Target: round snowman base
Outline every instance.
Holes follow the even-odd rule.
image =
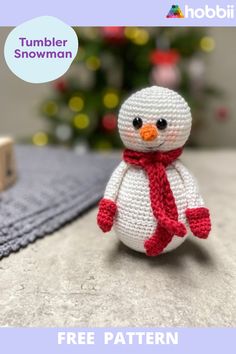
[[[145,240],[139,240],[131,239],[127,237],[123,237],[117,236],[118,238],[124,245],[133,250],[141,253],[145,253],[146,255],[146,251],[144,247]],[[161,254],[167,253],[172,251],[179,247],[186,239],[188,235],[184,236],[186,237],[182,237],[174,236],[172,240],[164,250]]]

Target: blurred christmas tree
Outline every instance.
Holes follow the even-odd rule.
[[[117,132],[117,114],[120,103],[132,92],[140,88],[153,84],[167,87],[177,90],[184,96],[191,106],[194,122],[193,129],[203,121],[205,107],[209,97],[217,94],[217,90],[208,86],[205,80],[206,55],[215,48],[213,38],[206,36],[204,29],[197,28],[187,29],[165,28],[109,27],[97,28],[91,27],[89,28],[76,28],[80,45],[77,57],[66,75],[53,83],[52,96],[43,103],[41,109],[42,114],[48,123],[48,130],[44,132],[38,132],[33,137],[33,143],[37,145],[58,144],[74,147],[79,153],[90,147],[96,149],[108,149],[122,145]],[[194,146],[194,139],[190,143]]]

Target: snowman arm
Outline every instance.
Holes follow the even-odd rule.
[[[117,209],[116,200],[118,196],[120,186],[122,182],[124,176],[128,168],[128,166],[123,160],[115,170],[112,175],[107,185],[105,190],[104,197],[99,204],[99,208],[97,216],[97,222],[99,226],[103,232],[107,232],[111,230]]]
[[[210,216],[209,210],[204,206],[204,202],[199,190],[198,183],[188,170],[182,163],[182,162],[178,160],[173,164],[180,175],[183,181],[186,193],[187,203],[186,216],[191,230],[194,235],[200,238],[207,238],[211,229],[211,225]]]
[[[120,186],[122,182],[124,176],[127,171],[128,167],[128,165],[125,161],[121,161],[120,163],[114,171],[111,176],[106,187],[104,195],[104,198],[111,200],[115,202],[117,198]]]
[[[198,184],[196,180],[193,176],[183,164],[180,160],[177,160],[174,164],[175,168],[182,178],[186,193],[187,203],[188,208],[193,208],[204,207],[204,202],[202,197],[200,193]]]

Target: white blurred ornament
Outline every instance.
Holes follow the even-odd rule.
[[[80,63],[82,64],[78,66],[77,75],[79,83],[81,87],[81,88],[86,89],[90,89],[94,86],[95,82],[95,79],[94,74],[92,71],[88,70],[84,63]]]
[[[82,155],[88,152],[89,148],[89,146],[86,140],[82,139],[78,139],[75,144],[74,146],[74,150],[76,154],[81,155]]]
[[[188,72],[192,80],[193,79],[194,81],[198,81],[203,79],[205,75],[205,71],[206,73],[204,62],[199,58],[195,58],[191,60],[188,65]]]
[[[63,142],[69,141],[72,135],[72,130],[70,126],[66,124],[60,124],[60,125],[56,127],[55,133],[58,139],[59,140]]]
[[[70,73],[72,78],[75,79],[76,77],[76,82],[78,86],[82,89],[86,89],[85,90],[93,88],[95,83],[95,79],[94,72],[88,69],[85,64],[86,63],[82,62],[76,65],[72,65],[70,69]]]
[[[100,57],[101,61],[101,65],[103,70],[106,71],[107,75],[107,85],[109,86],[122,87],[123,77],[122,63],[118,60],[115,59],[110,53],[106,52],[102,53]]]

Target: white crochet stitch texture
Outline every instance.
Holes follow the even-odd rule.
[[[125,146],[130,149],[138,151],[145,151],[156,150],[159,144],[163,144],[159,150],[162,151],[167,151],[172,150],[184,145],[190,133],[192,119],[189,106],[183,98],[178,94],[170,89],[156,86],[153,86],[139,91],[130,96],[122,105],[119,114],[118,125],[120,136]],[[167,120],[168,124],[167,129],[160,131],[157,139],[149,142],[143,141],[139,134],[139,131],[134,129],[132,122],[135,117],[139,117],[143,120],[143,124],[150,123],[155,125],[158,119],[163,118]]]
[[[154,86],[149,88],[143,89],[132,95],[125,101],[120,110],[118,120],[118,125],[121,138],[125,146],[130,149],[143,152],[160,150],[163,151],[169,151],[183,146],[188,138],[190,132],[192,119],[189,106],[181,96],[175,92],[165,88]],[[147,175],[143,169],[129,165],[123,160],[112,175],[106,188],[104,197],[117,203],[117,213],[115,218],[114,227],[116,234],[121,241],[129,247],[137,251],[145,252],[144,245],[145,240],[151,237],[157,226],[158,221],[154,218],[149,193],[149,183]],[[189,172],[179,160],[178,160],[166,168],[167,175],[175,200],[180,221],[186,224],[185,212],[187,208],[199,207],[204,205],[203,201],[199,193],[197,183]],[[134,129],[132,122],[135,117],[140,117],[144,124],[155,124],[159,118],[164,118],[168,124],[166,129],[162,131],[160,130],[157,138],[152,141],[145,141],[140,137],[139,130]],[[177,247],[186,239],[187,235],[183,238],[175,236],[165,249],[164,253]],[[157,147],[162,144],[160,148]]]

